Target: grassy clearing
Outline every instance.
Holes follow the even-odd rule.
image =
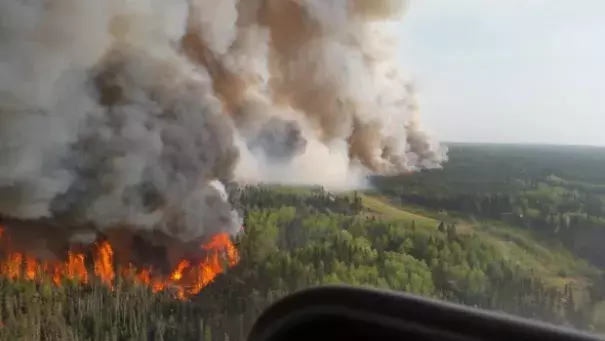
[[[409,212],[393,206],[386,201],[378,197],[375,197],[363,194],[359,194],[362,200],[363,206],[372,213],[388,218],[396,219],[409,222],[415,221],[416,226],[426,228],[436,228],[439,222],[437,220],[424,216]]]

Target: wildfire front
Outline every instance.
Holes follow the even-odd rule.
[[[75,242],[51,243],[52,239],[44,240],[44,247],[40,246],[41,237],[31,233],[35,229],[30,229],[25,243],[17,230],[5,225],[0,227],[0,274],[10,280],[22,280],[51,283],[57,286],[62,286],[68,281],[84,284],[97,281],[113,290],[117,276],[148,287],[155,293],[166,290],[174,293],[176,298],[185,299],[198,293],[219,274],[238,263],[239,257],[237,250],[228,233],[221,233],[213,236],[207,241],[194,247],[199,252],[185,252],[182,250],[191,250],[190,246],[178,245],[174,240],[164,241],[164,245],[154,245],[149,239],[138,236],[129,236],[129,232],[119,233],[115,231],[98,238],[95,242],[85,245]]]

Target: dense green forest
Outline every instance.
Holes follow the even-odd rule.
[[[502,220],[538,233],[541,239],[550,239],[559,241],[576,254],[598,266],[605,266],[605,258],[601,257],[600,250],[605,241],[605,149],[592,147],[530,146],[485,145],[451,145],[450,150],[450,161],[443,171],[426,171],[406,177],[376,178],[374,183],[395,202],[405,205],[414,205],[433,211],[444,212],[481,219]]]
[[[605,149],[574,147],[476,145],[450,145],[450,160],[443,169],[390,178],[373,178],[373,190],[332,194],[320,188],[255,187],[233,188],[230,196],[245,216],[245,231],[237,240],[241,261],[222,275],[190,301],[175,300],[167,293],[153,294],[147,289],[119,277],[114,292],[94,282],[87,285],[67,283],[62,287],[3,279],[0,283],[1,340],[242,340],[263,309],[280,297],[302,288],[324,284],[365,285],[402,291],[598,332],[605,332],[605,290],[602,277],[605,260],[599,256],[599,248],[605,241]]]

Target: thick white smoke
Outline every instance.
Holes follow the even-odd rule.
[[[45,218],[77,224],[92,224],[100,229],[126,226],[132,229],[158,229],[185,241],[221,232],[237,233],[241,221],[229,204],[221,179],[249,182],[313,183],[336,188],[360,186],[368,173],[394,174],[422,167],[438,167],[445,157],[445,151],[420,129],[413,90],[397,63],[395,21],[400,20],[407,3],[401,0],[55,0],[46,1],[2,0],[0,8],[0,215],[26,220]]]

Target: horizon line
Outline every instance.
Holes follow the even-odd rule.
[[[446,145],[497,145],[520,146],[533,146],[562,147],[573,147],[596,148],[605,148],[605,145],[574,144],[559,143],[545,142],[488,142],[466,141],[440,141],[440,144]]]

